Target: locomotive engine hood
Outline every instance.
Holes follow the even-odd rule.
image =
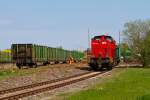
[[[113,54],[112,49],[115,48],[115,41],[111,38],[113,37],[103,35],[101,36],[96,36],[92,39],[91,43],[92,41],[91,46],[91,53],[92,55],[90,56],[97,58],[101,57],[102,58],[112,58],[113,55],[111,54]]]

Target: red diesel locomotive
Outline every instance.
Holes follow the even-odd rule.
[[[109,70],[111,70],[113,66],[117,65],[118,64],[120,60],[119,59],[119,49],[117,45],[116,46],[116,41],[110,36],[104,35],[100,35],[102,36],[94,36],[96,37],[92,38],[91,43],[91,48],[89,52],[89,58],[88,62],[90,67],[95,70],[99,69],[106,68]]]

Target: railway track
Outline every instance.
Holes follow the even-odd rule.
[[[111,71],[105,71],[101,72],[87,72],[76,75],[71,76],[62,78],[49,81],[33,84],[25,86],[9,89],[0,91],[0,100],[14,100],[25,97],[39,93],[52,90],[57,88],[64,87],[64,86],[72,84],[86,79],[94,77],[101,74],[102,76],[104,73],[108,73]]]

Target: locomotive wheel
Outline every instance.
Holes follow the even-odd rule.
[[[38,64],[37,66],[37,63],[35,63],[34,68],[37,68]]]
[[[107,68],[107,70],[112,70],[112,65],[109,65]]]
[[[96,64],[90,64],[90,67],[94,70],[98,70],[98,65]]]
[[[97,70],[101,67],[101,63],[99,63],[98,59],[92,58],[91,57],[89,65],[92,69],[96,71]]]

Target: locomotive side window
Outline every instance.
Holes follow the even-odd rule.
[[[112,43],[113,41],[112,37],[108,36],[107,35],[105,39]]]
[[[101,40],[101,36],[96,36],[92,39],[95,40]]]

